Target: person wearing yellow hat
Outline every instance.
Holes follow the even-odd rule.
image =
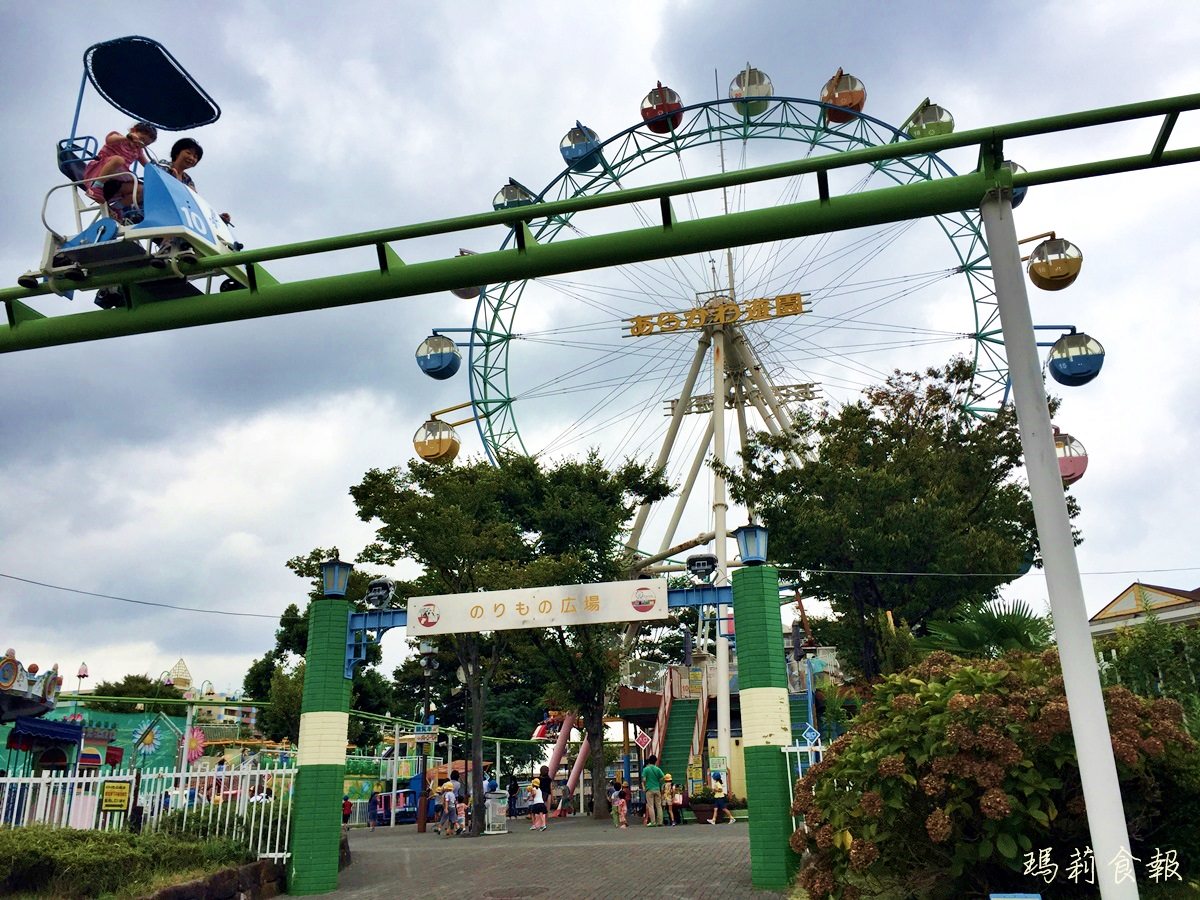
[[[663,824],[667,826],[676,826],[682,824],[682,792],[674,783],[670,773],[665,773],[662,785]]]
[[[547,808],[541,788],[541,778],[535,777],[531,782],[527,795],[531,820],[530,830],[546,831],[547,827],[546,821],[547,815]]]
[[[440,823],[441,832],[444,837],[454,836],[458,824],[457,803],[453,782],[448,779],[441,783],[441,799],[442,815]]]

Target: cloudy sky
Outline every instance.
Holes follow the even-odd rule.
[[[11,38],[0,62],[0,109],[9,137],[0,146],[0,271],[12,281],[41,257],[41,198],[58,180],[52,146],[69,132],[85,47],[131,30],[162,41],[217,101],[222,119],[195,133],[206,153],[194,176],[205,198],[230,213],[246,246],[266,246],[483,211],[510,175],[539,191],[563,169],[557,143],[578,118],[605,138],[636,124],[640,99],[660,79],[692,103],[713,99],[748,60],[770,74],[779,95],[810,99],[839,65],[867,82],[869,114],[898,125],[926,95],[952,111],[962,129],[1187,93],[1200,89],[1199,23],[1188,3],[996,3],[611,3],[570,12],[554,3],[350,3],[217,3],[179,17],[132,15],[128,27],[87,22],[74,10],[2,4],[0,27]],[[271,642],[277,614],[306,591],[283,562],[316,546],[336,545],[350,559],[371,538],[346,493],[368,467],[404,464],[415,429],[430,411],[466,400],[465,377],[436,383],[418,373],[412,351],[432,327],[469,327],[473,306],[447,294],[0,356],[0,620],[0,634],[23,660],[72,672],[85,659],[96,679],[162,671],[184,656],[195,677],[229,690]],[[1088,447],[1092,466],[1074,491],[1082,507],[1080,561],[1090,613],[1135,579],[1191,589],[1200,583],[1195,517],[1200,491],[1190,471],[1199,377],[1190,363],[1200,317],[1183,261],[1200,258],[1194,221],[1200,166],[1059,185],[1032,191],[1017,215],[1020,235],[1055,230],[1084,249],[1084,273],[1071,291],[1032,294],[1035,322],[1078,326],[1103,341],[1109,355],[1099,380],[1065,395],[1059,422]],[[611,356],[621,319],[672,295],[645,285],[635,296],[629,274],[600,272],[531,288],[512,361],[528,448],[570,454],[595,443],[608,454],[653,454],[662,408],[688,346]],[[936,365],[970,348],[971,301],[953,278],[922,280],[943,265],[917,227],[896,238],[878,275],[863,262],[859,282],[893,280],[875,331],[820,330],[824,353],[776,341],[772,366],[783,380],[819,382],[829,399],[843,401],[894,365]],[[1009,154],[1037,168],[1146,151],[1157,124],[1025,142]],[[499,247],[506,231],[498,228],[396,247],[410,262]],[[269,266],[282,280],[348,272],[373,264],[370,251]],[[719,170],[716,146],[639,176],[640,184]],[[145,601],[267,616],[252,618],[167,611],[33,585],[29,581]],[[79,130],[98,135],[130,124],[89,91]],[[729,168],[787,157],[788,148],[726,145]],[[91,298],[39,300],[48,315],[87,309]],[[1043,579],[1033,574],[1010,591],[1041,604]],[[1180,122],[1172,147],[1200,141],[1195,115]],[[637,225],[598,217],[578,225],[585,234]],[[463,426],[464,454],[482,453],[478,435]],[[961,170],[975,161],[969,152],[946,160]],[[632,380],[629,359],[648,366]],[[692,259],[701,281],[710,264]]]

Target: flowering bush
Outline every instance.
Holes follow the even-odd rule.
[[[796,785],[794,809],[807,823],[791,839],[797,852],[809,852],[799,882],[815,898],[834,897],[846,900],[888,894],[934,898],[986,896],[989,890],[1049,891],[1053,897],[1095,896],[1096,887],[1070,875],[1072,854],[1089,846],[1088,831],[1065,697],[1056,652],[1012,656],[989,661],[965,661],[940,652],[880,683],[852,727]],[[1200,753],[1182,726],[1182,707],[1173,700],[1146,701],[1117,686],[1104,692],[1134,855],[1143,861],[1138,880],[1147,875],[1145,864],[1157,851],[1175,850],[1184,881],[1200,872]],[[1052,887],[1029,872],[1031,860],[1059,865]]]

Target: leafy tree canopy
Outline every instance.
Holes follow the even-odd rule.
[[[96,696],[113,697],[183,699],[183,693],[175,687],[143,674],[128,674],[119,681],[115,682],[102,681],[97,684],[94,691]],[[89,700],[85,702],[89,708],[101,711],[116,712],[129,712],[134,708],[132,703],[125,703],[94,700]],[[180,713],[181,707],[169,704],[159,704],[147,703],[144,708],[150,712]]]
[[[626,522],[641,502],[663,498],[669,490],[661,475],[631,462],[609,472],[594,452],[582,461],[569,460],[547,465],[528,457],[508,457],[500,468],[481,461],[445,467],[412,460],[405,469],[370,470],[351,492],[363,521],[377,522],[376,539],[361,555],[363,561],[389,565],[408,558],[423,566],[423,575],[402,587],[407,597],[613,580],[621,577],[624,568],[621,535]],[[601,627],[592,635],[592,629],[561,629],[528,652],[505,652],[528,638],[514,631],[446,636],[434,643],[452,648],[466,681],[477,803],[475,822],[482,822],[482,736],[488,695],[503,662],[513,656],[538,669],[524,672],[527,683],[539,685],[541,692],[566,687],[564,673],[586,656],[586,663],[607,666],[598,681],[611,684],[620,656],[609,651],[611,627]],[[606,695],[592,680],[579,712],[601,730]]]
[[[866,390],[863,401],[814,414],[800,411],[791,435],[760,435],[744,456],[744,468],[728,470],[732,496],[752,508],[770,531],[770,554],[784,566],[801,571],[805,594],[829,601],[834,611],[854,623],[857,645],[843,649],[843,659],[872,677],[880,672],[881,618],[888,612],[919,636],[925,633],[929,621],[997,598],[999,588],[1025,570],[1037,554],[1032,508],[1025,485],[1017,479],[1021,450],[1014,414],[1007,409],[980,420],[962,408],[971,380],[970,364],[958,358],[944,368],[918,373],[894,373],[884,384]]]

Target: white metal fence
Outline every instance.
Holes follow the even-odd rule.
[[[0,778],[0,827],[10,828],[35,825],[92,830],[116,831],[139,828],[144,831],[168,831],[245,841],[259,858],[287,859],[291,819],[291,798],[296,768],[240,768],[226,771],[188,772],[123,770],[106,773],[53,774]]]
[[[819,737],[812,744],[800,738],[794,739],[793,745],[780,748],[788,762],[788,766],[791,776],[789,780],[787,802],[790,808],[794,800],[793,789],[796,781],[803,777],[810,767],[821,760],[824,748]],[[791,818],[792,822],[792,830],[795,831],[802,819],[793,814]]]

